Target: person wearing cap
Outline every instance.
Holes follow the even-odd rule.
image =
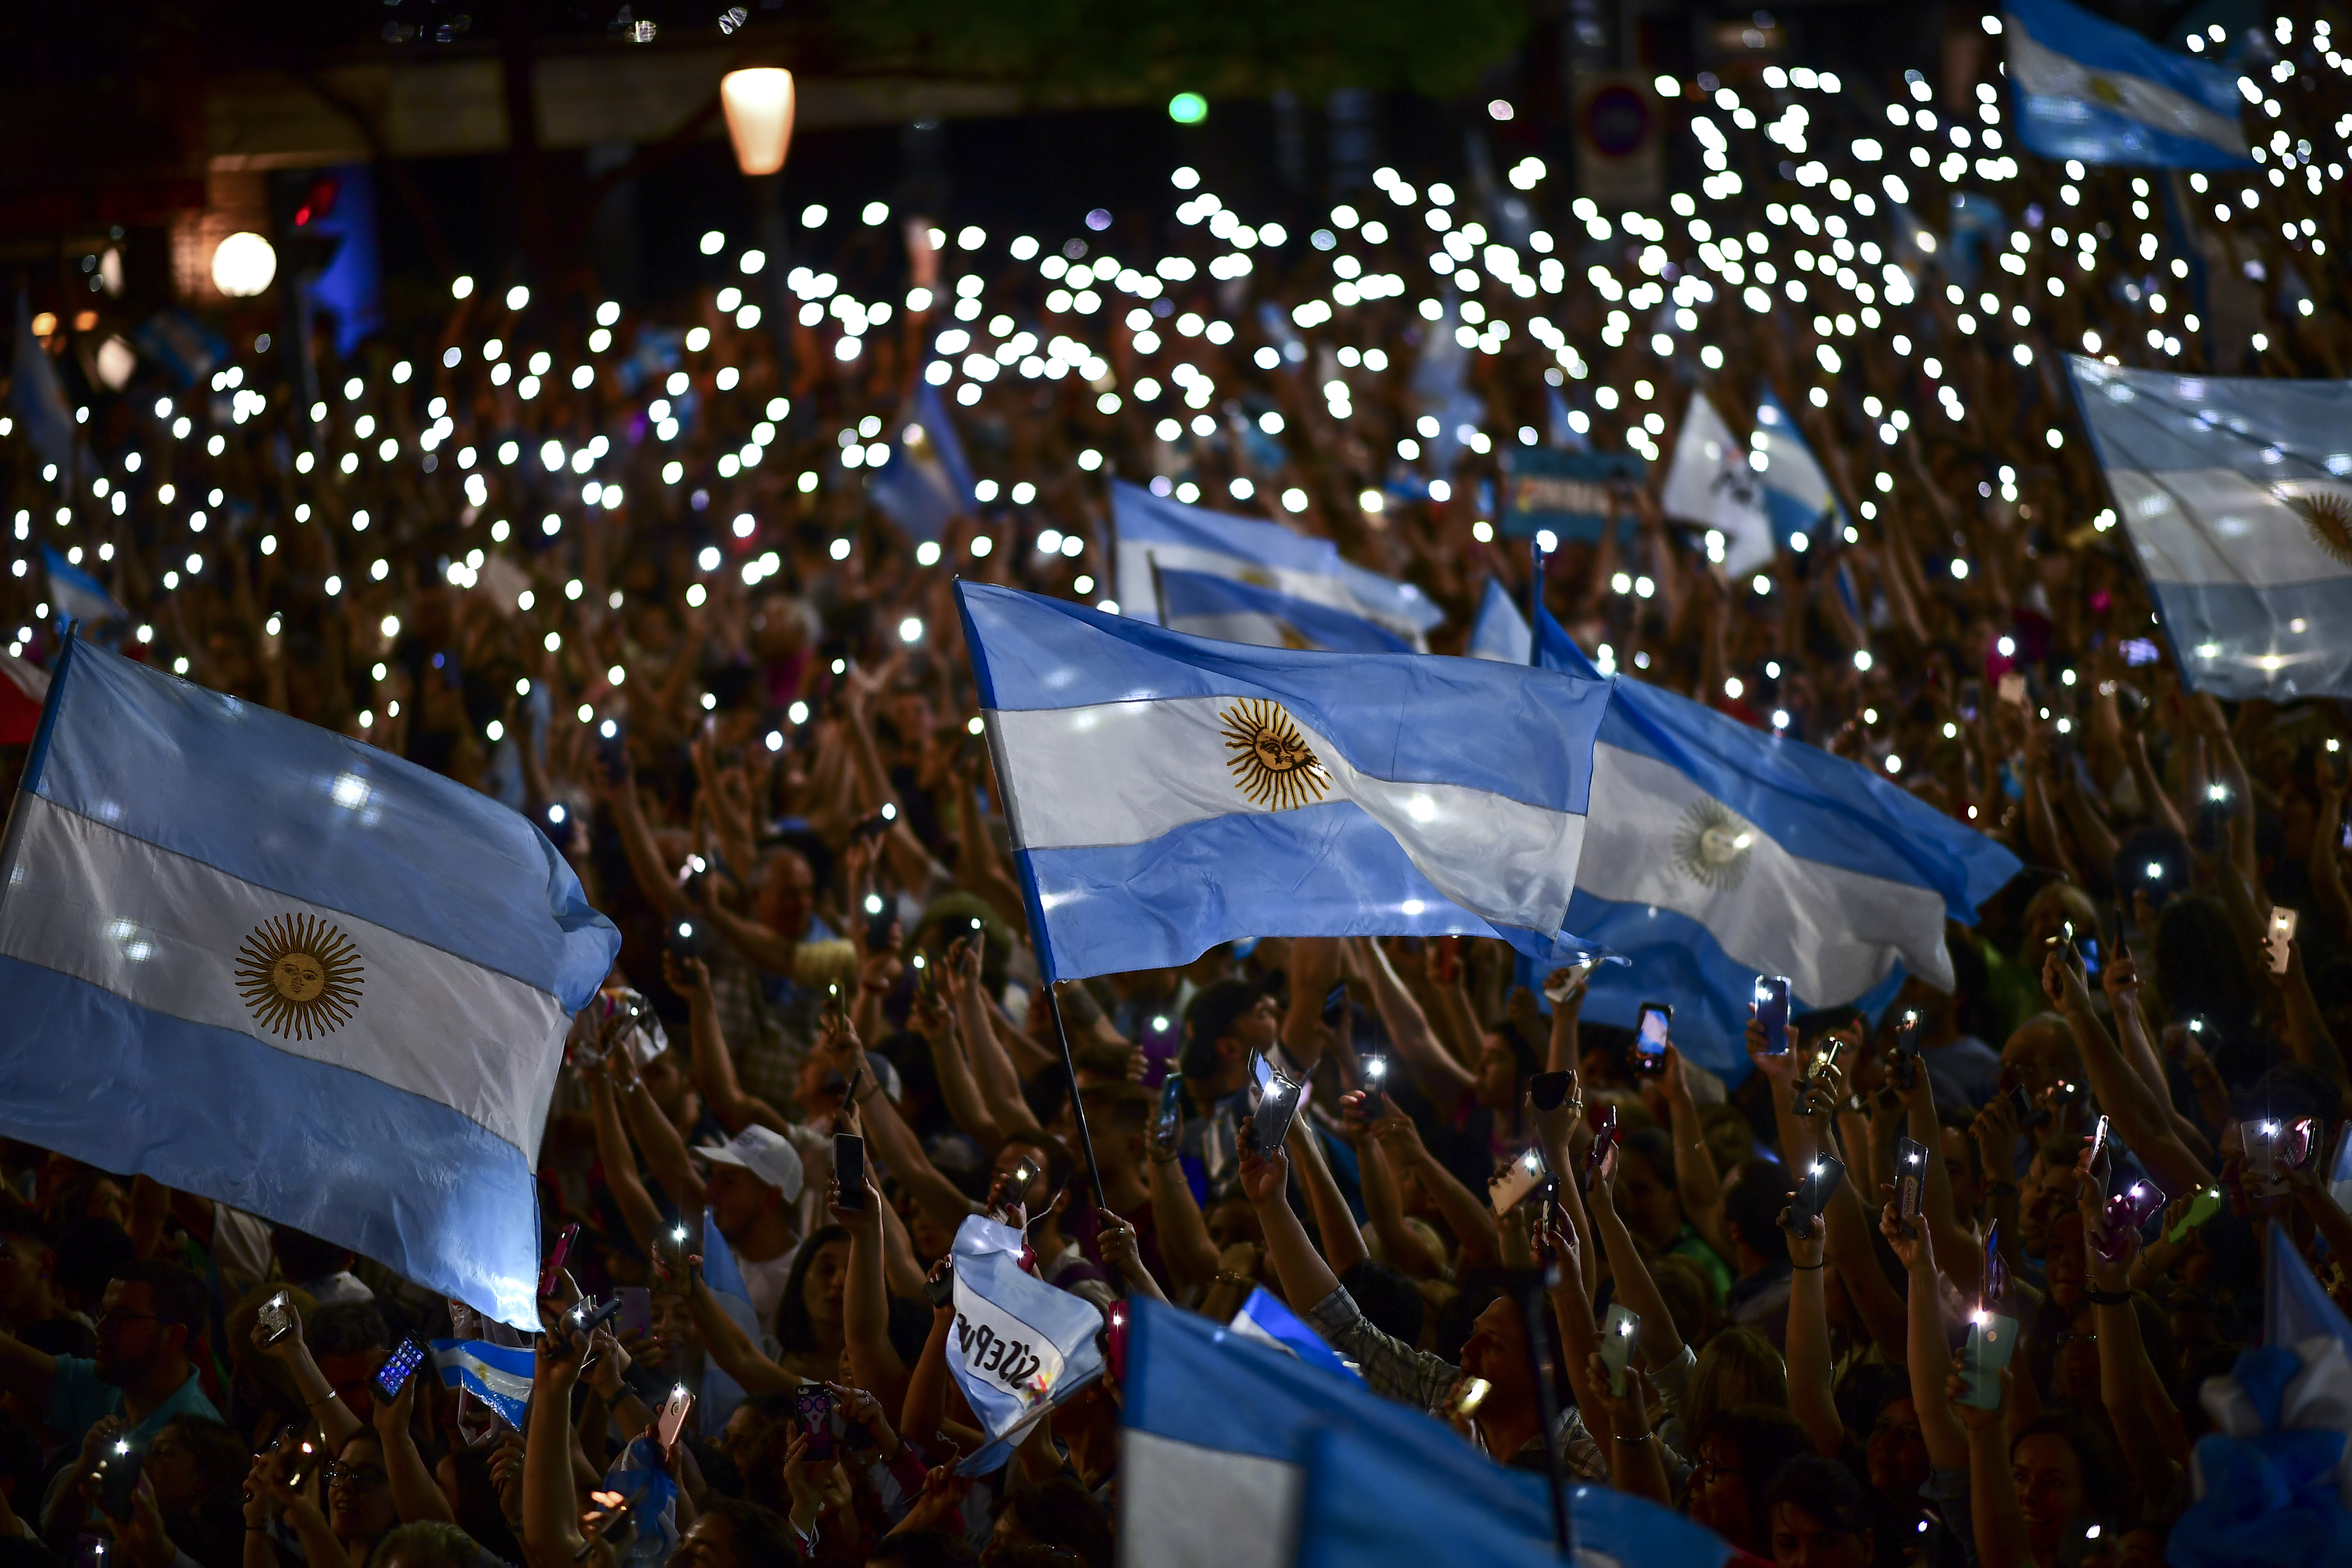
[[[754,1310],[763,1328],[772,1332],[777,1307],[793,1270],[803,1240],[798,1203],[804,1185],[804,1165],[790,1140],[768,1126],[748,1125],[726,1142],[698,1147],[709,1170],[703,1182],[705,1204],[711,1219],[735,1256]]]

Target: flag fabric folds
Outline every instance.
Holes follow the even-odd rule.
[[[0,1131],[118,1172],[135,1172],[338,1242],[504,1322],[534,1326],[539,1234],[533,1168],[568,1023],[609,970],[620,937],[585,901],[571,868],[536,826],[473,790],[357,742],[75,641],[67,644],[7,828],[0,929]]]
[[[999,1447],[1039,1415],[1098,1378],[1107,1368],[1100,1336],[1105,1318],[1096,1305],[1045,1283],[1020,1267],[1025,1241],[1021,1231],[976,1214],[964,1221],[952,1244],[954,1324],[948,1346],[948,1368],[991,1442],[984,1454]]]
[[[2010,75],[2016,92],[2019,137],[2025,149],[2045,159],[2137,166],[2223,168],[2251,165],[2234,70],[2167,49],[2132,30],[2060,0],[2009,0],[2006,10]]]
[[[971,473],[943,399],[929,381],[918,381],[907,417],[898,427],[886,464],[869,483],[868,497],[908,534],[918,541],[939,541],[955,517],[971,512],[976,504]]]
[[[1751,440],[1750,466],[1759,477],[1763,506],[1772,531],[1775,547],[1804,548],[1795,542],[1800,536],[1808,539],[1825,523],[1843,523],[1846,513],[1822,468],[1805,442],[1794,420],[1768,389],[1763,395]]]
[[[1470,657],[1525,667],[1532,662],[1532,637],[1510,594],[1498,580],[1489,577],[1483,590],[1480,607],[1465,648]]]
[[[58,466],[60,470],[71,469],[76,440],[75,426],[54,364],[33,331],[27,295],[20,286],[16,312],[16,339],[7,405],[25,426],[25,437],[43,462]]]
[[[2232,700],[2352,695],[2352,616],[2344,612],[2352,585],[2352,382],[2218,378],[2116,368],[2078,356],[2072,361],[2077,396],[2124,528],[2150,585],[2186,685]]]
[[[1230,1323],[1234,1332],[1312,1365],[1318,1365],[1334,1373],[1364,1382],[1360,1371],[1339,1353],[1307,1324],[1262,1287],[1255,1288]]]
[[[79,620],[93,627],[116,623],[127,618],[128,612],[94,576],[69,563],[66,556],[52,545],[43,544],[44,567],[49,587],[53,616],[59,620]]]
[[[1331,542],[1305,537],[1276,522],[1235,517],[1153,495],[1149,489],[1117,480],[1110,485],[1116,530],[1115,561],[1118,600],[1125,615],[1156,624],[1160,619],[1152,582],[1152,568],[1183,570],[1232,578],[1369,619],[1421,649],[1427,631],[1443,621],[1444,612],[1414,585],[1390,579],[1343,560]]]
[[[1433,1418],[1211,1322],[1150,1301],[1136,1302],[1125,1364],[1118,1560],[1122,1568],[1184,1568],[1208,1562],[1228,1568],[1277,1568],[1322,1563],[1556,1563],[1548,1488],[1542,1477],[1497,1465]],[[1580,1547],[1640,1568],[1720,1568],[1729,1548],[1711,1532],[1651,1503],[1605,1488],[1579,1485],[1568,1489]],[[1319,1521],[1314,1529],[1297,1528],[1303,1513]]]
[[[1569,923],[1586,938],[1632,961],[1594,969],[1583,1016],[1630,1028],[1643,1000],[1674,1005],[1673,1039],[1688,1058],[1735,1082],[1750,1068],[1742,1040],[1758,975],[1788,975],[1798,1011],[1853,1003],[1874,1012],[1890,999],[1906,971],[1948,990],[1953,973],[1944,938],[1947,919],[1974,923],[1976,908],[2019,870],[2020,862],[2000,845],[1939,813],[1872,771],[1813,747],[1759,731],[1686,698],[1619,675],[1594,750],[1591,814]],[[1594,668],[1547,612],[1535,629],[1544,667],[1591,676]]]
[[[1048,598],[965,582],[957,591],[1012,834],[1048,974],[1064,979],[1185,963],[1218,942],[1252,935],[1470,934],[1503,936],[1535,958],[1583,951],[1562,929],[1584,828],[1591,741],[1608,698],[1602,682],[1433,656],[1323,654],[1207,641]]]
[[[1412,653],[1413,644],[1360,615],[1234,578],[1194,571],[1162,568],[1154,575],[1162,625],[1192,636],[1257,646],[1359,653]]]
[[[513,1431],[523,1432],[535,1371],[534,1352],[530,1347],[509,1347],[478,1340],[436,1340],[431,1342],[432,1358],[444,1387],[465,1390],[497,1414]]]
[[[1771,561],[1776,546],[1763,489],[1743,447],[1703,393],[1694,393],[1685,416],[1661,496],[1661,507],[1667,516],[1722,534],[1727,569],[1735,578],[1754,571]]]

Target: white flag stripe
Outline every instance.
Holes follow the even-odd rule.
[[[1016,845],[1032,850],[1143,844],[1187,825],[1226,816],[1270,813],[1272,806],[1252,799],[1235,780],[1224,716],[1244,700],[1218,697],[1138,700],[1053,710],[992,710],[988,714]],[[1349,800],[1395,837],[1414,866],[1448,899],[1496,923],[1550,932],[1559,929],[1576,877],[1586,818],[1463,785],[1386,781],[1360,773],[1294,716],[1291,721],[1326,770],[1321,801]]]
[[[2021,89],[2037,97],[2070,99],[2100,105],[2167,132],[2202,141],[2243,156],[2248,147],[2241,122],[2218,113],[2177,90],[2133,74],[2095,68],[2039,44],[2015,17],[2010,18],[2011,64]]]
[[[1948,990],[1953,979],[1944,942],[1946,910],[1940,893],[1796,857],[1754,827],[1737,883],[1718,889],[1683,871],[1674,852],[1660,852],[1685,833],[1692,808],[1708,805],[1711,798],[1690,777],[1664,762],[1605,744],[1597,744],[1589,810],[1607,830],[1590,833],[1576,881],[1580,890],[1610,901],[1666,908],[1705,924],[1728,956],[1762,973],[1788,975],[1800,996],[1847,998],[1860,994],[1883,978],[1897,957],[1929,984]],[[1876,942],[1857,942],[1850,932],[1872,932]]]
[[[536,1160],[552,1079],[513,1070],[511,1056],[562,1036],[569,1022],[557,1000],[544,992],[352,915],[272,891],[28,795],[20,796],[17,853],[7,900],[0,901],[0,952],[83,980],[152,1011],[242,1034],[277,1050],[342,1068],[449,1107]],[[257,1024],[236,981],[247,939],[263,922],[306,914],[340,929],[360,954],[361,987],[353,1016],[331,1031],[306,1040],[287,1038]]]
[[[1123,613],[1158,622],[1160,614],[1152,582],[1152,569],[1192,571],[1271,589],[1370,620],[1411,639],[1420,629],[1383,615],[1349,594],[1343,580],[1334,575],[1271,565],[1195,545],[1146,539],[1119,542],[1117,550]]]
[[[2276,490],[2227,468],[2149,470],[2119,468],[2107,469],[2107,477],[2145,570],[2151,581],[2187,584],[2228,584],[2261,587],[2345,578],[2352,570],[2322,549],[2305,520],[2287,503],[2288,498],[2317,493],[2352,503],[2352,487],[2311,478],[2282,478]]]
[[[1299,1466],[1260,1456],[1211,1449],[1131,1427],[1122,1431],[1120,1473],[1125,1478],[1119,1534],[1119,1568],[1189,1568],[1210,1563],[1221,1568],[1286,1568],[1293,1560],[1291,1546],[1297,1536],[1305,1474]]]

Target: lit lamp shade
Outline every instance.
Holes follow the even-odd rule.
[[[793,79],[790,71],[776,68],[749,68],[726,73],[720,83],[721,102],[733,148],[741,174],[751,176],[772,174],[781,170],[785,162],[794,121],[795,99]]]
[[[212,262],[212,279],[220,292],[232,298],[250,298],[265,292],[273,281],[277,267],[275,250],[263,236],[249,231],[230,234],[216,247]]]

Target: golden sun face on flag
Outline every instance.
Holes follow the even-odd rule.
[[[1686,878],[1722,892],[1737,888],[1745,876],[1754,838],[1753,829],[1727,806],[1710,797],[1693,804],[1685,814],[1675,838],[1674,854],[1676,868]]]
[[[1222,714],[1231,772],[1237,788],[1256,805],[1279,811],[1318,803],[1329,788],[1329,776],[1282,705],[1270,700],[1246,698]]]
[[[283,1037],[305,1039],[328,1035],[351,1019],[357,1007],[363,979],[360,953],[338,927],[307,915],[292,914],[264,922],[250,933],[242,947],[236,973],[238,988],[257,1022]]]
[[[2352,564],[2352,500],[2335,490],[2313,489],[2302,494],[2283,497],[2287,506],[2305,522],[2315,543],[2330,557],[2347,564]]]

